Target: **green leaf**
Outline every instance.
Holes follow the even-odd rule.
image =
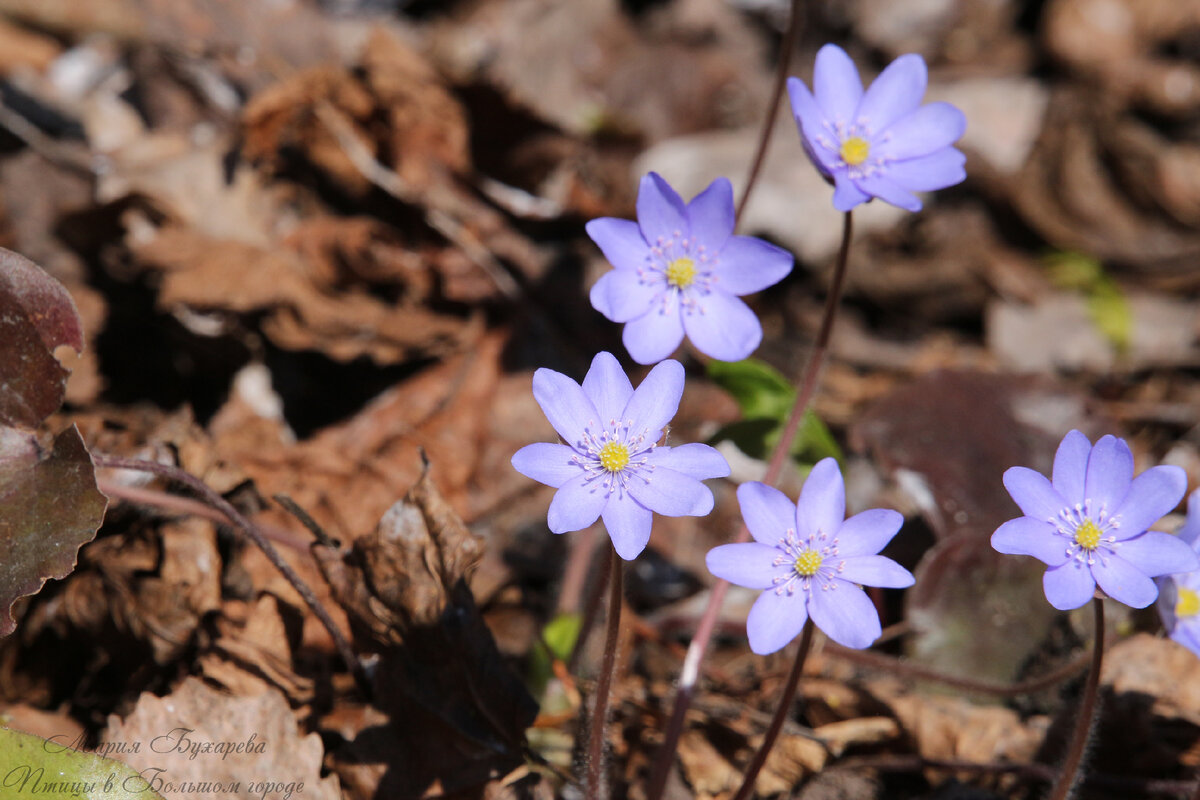
[[[1045,263],[1050,281],[1058,288],[1082,293],[1085,297],[1090,318],[1099,330],[1118,351],[1126,351],[1131,341],[1133,322],[1132,311],[1124,294],[1119,287],[1105,271],[1100,261],[1088,255],[1076,252],[1063,252],[1045,256]]]
[[[0,784],[6,797],[25,797],[100,800],[163,800],[133,768],[121,762],[92,753],[75,750],[73,743],[51,742],[33,735],[0,727]]]
[[[758,360],[748,359],[738,362],[709,361],[707,374],[734,397],[743,413],[743,420],[724,427],[714,436],[714,440],[731,440],[749,457],[767,459],[782,435],[782,430],[796,397],[796,391],[777,370]],[[810,464],[830,456],[842,461],[843,454],[825,425],[811,409],[806,412],[791,449],[791,455],[799,461]]]
[[[541,696],[552,675],[552,660],[567,661],[570,657],[582,626],[582,616],[575,613],[561,613],[556,616],[543,628],[541,641],[531,650],[528,669],[528,682],[534,695]]]

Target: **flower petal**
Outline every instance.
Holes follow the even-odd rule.
[[[706,557],[706,565],[713,575],[736,585],[754,589],[770,589],[774,587],[774,579],[778,576],[786,577],[787,568],[776,564],[774,560],[782,554],[779,549],[755,542],[722,545],[710,550]]]
[[[659,276],[651,271],[612,270],[606,273],[594,284],[589,296],[592,306],[611,321],[620,323],[629,321],[661,308],[659,298],[667,289],[665,280],[655,280]]]
[[[660,467],[651,472],[643,470],[632,476],[626,489],[639,503],[657,513],[667,516],[705,516],[713,510],[714,498],[711,490],[698,480],[675,470]]]
[[[585,427],[589,424],[600,420],[599,414],[580,386],[567,376],[546,368],[541,368],[535,371],[533,378],[533,395],[549,421],[564,441],[571,445],[576,445],[583,439]]]
[[[767,655],[778,651],[791,642],[801,631],[808,618],[805,593],[798,590],[793,593],[782,592],[778,594],[772,589],[762,593],[752,607],[747,618],[747,632],[751,650],[758,655]]]
[[[677,302],[673,301],[665,310],[661,305],[657,305],[645,314],[629,321],[623,331],[622,340],[627,350],[635,361],[643,365],[657,363],[668,357],[678,348],[684,337],[683,325]]]
[[[595,522],[608,501],[610,496],[601,480],[589,480],[586,474],[572,479],[560,487],[550,504],[547,519],[549,529],[554,533],[563,533],[580,530],[588,527]]]
[[[742,516],[751,534],[756,541],[765,545],[774,546],[784,539],[787,530],[794,529],[795,523],[796,506],[779,490],[757,481],[742,483],[736,491]]]
[[[512,456],[511,463],[516,470],[527,477],[558,489],[572,479],[582,474],[582,466],[570,461],[578,455],[574,450],[564,445],[548,443],[534,443],[521,448]]]
[[[846,557],[873,555],[881,551],[899,531],[904,521],[903,515],[891,509],[870,509],[857,514],[844,521],[837,533],[839,556]]]
[[[664,240],[680,239],[690,234],[684,203],[672,187],[657,173],[651,172],[641,179],[637,201],[638,224],[646,242],[651,247],[655,246],[660,238]]]
[[[762,340],[762,328],[756,315],[742,300],[720,290],[714,290],[697,300],[700,310],[688,310],[683,315],[683,326],[688,337],[696,348],[712,358],[724,361],[740,361],[753,353]]]
[[[917,110],[924,96],[927,83],[927,68],[923,58],[915,54],[905,54],[895,59],[878,75],[864,94],[857,110],[855,121],[864,123],[871,132],[882,131],[904,116]]]
[[[783,280],[793,269],[794,261],[792,254],[785,250],[755,237],[741,236],[730,236],[719,255],[715,270],[716,288],[729,294],[739,296],[758,292]]]
[[[824,134],[822,124],[824,120],[824,113],[817,104],[815,99],[806,84],[798,78],[790,77],[787,81],[787,89],[794,118],[797,124],[801,136],[808,141],[815,144],[816,139]]]
[[[617,554],[624,560],[633,560],[643,551],[648,543],[651,533],[653,513],[642,506],[633,498],[627,494],[614,493],[601,512],[601,516]]]
[[[621,419],[623,412],[633,393],[633,387],[626,374],[615,357],[610,353],[601,350],[594,358],[581,386],[584,393],[593,404],[600,416],[599,423],[604,426],[608,421]]]
[[[836,536],[845,521],[845,505],[844,482],[836,459],[828,457],[815,464],[802,488],[795,510],[796,533],[802,541],[821,532]]]
[[[850,125],[853,121],[863,95],[863,88],[857,68],[845,51],[833,44],[826,44],[817,53],[813,78],[814,96],[817,104],[830,122]]]
[[[1175,534],[1181,539],[1195,548],[1200,538],[1200,487],[1189,494],[1186,519],[1184,523]],[[1131,495],[1134,490],[1131,486]]]
[[[1065,435],[1056,452],[1052,475],[1052,484],[1059,494],[1070,506],[1083,503],[1085,496],[1085,482],[1088,460],[1092,447],[1090,440],[1081,431],[1073,430]]]
[[[896,121],[883,135],[876,134],[873,141],[872,156],[878,155],[890,160],[903,160],[929,155],[956,142],[965,133],[966,121],[962,111],[947,103],[939,102],[928,104]]]
[[[859,189],[892,205],[913,212],[921,211],[922,202],[911,192],[897,184],[882,172],[877,172],[871,175],[853,179]]]
[[[871,199],[871,196],[858,187],[846,174],[844,169],[834,174],[835,190],[832,202],[837,211],[846,212],[851,210],[856,206]]]
[[[1004,485],[1018,506],[1025,515],[1042,520],[1054,519],[1067,504],[1045,477],[1034,470],[1018,466],[1006,470],[1003,476]]]
[[[1068,541],[1055,533],[1055,527],[1046,521],[1028,516],[1023,516],[1004,523],[994,532],[991,538],[992,547],[1000,553],[1033,556],[1049,566],[1056,567],[1066,562],[1068,558],[1067,551]]]
[[[629,220],[609,217],[592,219],[585,226],[586,233],[600,249],[611,265],[618,270],[633,271],[645,266],[650,250],[637,223]]]
[[[860,585],[890,588],[905,588],[913,585],[915,581],[913,574],[890,558],[879,555],[866,555],[846,558],[838,569],[837,578]]]
[[[834,578],[831,590],[813,589],[808,606],[813,621],[829,638],[846,647],[861,649],[869,647],[881,634],[881,624],[875,607],[866,593],[851,583]]]
[[[1096,583],[1086,566],[1073,559],[1059,566],[1048,569],[1043,576],[1043,584],[1046,597],[1052,606],[1060,610],[1070,610],[1081,607],[1093,597]]]
[[[677,361],[667,360],[656,364],[633,393],[620,415],[620,419],[632,423],[631,427],[637,432],[646,429],[648,443],[656,442],[661,435],[660,431],[673,417],[677,411],[684,387],[685,378],[683,366]]]
[[[1158,589],[1154,581],[1118,555],[1110,553],[1101,558],[1095,558],[1091,566],[1091,572],[1096,582],[1109,597],[1134,608],[1146,608],[1157,598]]]
[[[1149,577],[1153,577],[1190,572],[1200,568],[1200,561],[1191,547],[1176,536],[1156,531],[1148,531],[1144,534],[1129,539],[1120,543],[1116,552],[1118,556]]]
[[[1147,470],[1134,479],[1112,516],[1119,516],[1119,527],[1111,531],[1118,540],[1128,539],[1148,529],[1177,506],[1182,499],[1187,487],[1187,477],[1185,471],[1179,467],[1171,465],[1161,465]],[[1092,494],[1093,502],[1097,499]]]
[[[658,447],[644,454],[647,464],[668,468],[700,480],[727,477],[731,472],[729,464],[721,453],[714,448],[700,443],[691,443],[673,447]]]
[[[947,147],[925,156],[889,163],[886,167],[886,175],[894,183],[911,192],[924,192],[933,191],[960,183],[966,179],[965,165],[966,157],[962,152],[952,147]]]
[[[713,181],[702,193],[691,200],[687,206],[687,214],[691,230],[691,237],[694,241],[693,252],[696,252],[695,245],[703,246],[709,253],[718,253],[734,231],[735,219],[733,188],[728,178],[720,177]]]
[[[1108,509],[1117,509],[1128,494],[1133,476],[1134,463],[1132,453],[1125,441],[1111,435],[1105,435],[1095,443],[1089,456],[1085,484],[1084,498],[1091,501],[1095,510],[1102,504],[1107,504]]]

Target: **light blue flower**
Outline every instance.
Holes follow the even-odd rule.
[[[1200,655],[1200,569],[1187,572],[1180,572],[1157,580],[1160,590],[1157,606],[1170,638]],[[1177,538],[1191,547],[1195,551],[1200,552],[1200,489],[1196,489],[1189,497],[1186,521],[1176,534]]]

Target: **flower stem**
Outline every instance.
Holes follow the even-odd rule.
[[[609,548],[610,596],[605,642],[592,716],[587,767],[586,797],[590,800],[600,800],[604,796],[603,785],[604,746],[608,701],[615,670],[623,595],[623,566],[615,549]]]
[[[96,467],[147,472],[185,485],[205,503],[222,514],[257,546],[292,586],[326,629],[349,670],[366,696],[370,697],[370,683],[349,641],[316,596],[312,589],[279,554],[261,530],[223,497],[194,475],[178,467],[151,461],[113,456],[92,452],[92,460]]]
[[[1104,645],[1104,622],[1103,601],[1095,598],[1092,602],[1094,610],[1094,648],[1090,671],[1086,682],[1068,752],[1049,800],[1065,800],[1072,795],[1082,773],[1081,766],[1088,743],[1094,730],[1096,718],[1096,705]]]
[[[852,234],[852,213],[846,211],[841,244],[817,337],[800,380],[796,398],[782,433],[769,462],[763,481],[772,485],[778,480],[815,391],[818,377],[826,355],[843,289]],[[714,632],[720,608],[730,584],[720,578],[714,585],[689,647],[681,670],[672,713],[664,733],[664,740],[656,756],[647,793],[648,800],[661,800],[670,768],[682,733],[686,714],[693,697],[700,670],[708,645]],[[739,543],[749,540],[749,531],[743,523],[734,542]]]
[[[767,150],[774,128],[787,78],[794,42],[798,38],[801,15],[801,0],[792,0],[788,26],[781,40],[776,72],[767,114],[762,126],[759,139],[743,193],[737,206],[735,218],[741,219],[764,162]]]
[[[776,741],[784,723],[790,714],[801,674],[812,642],[814,627],[811,618],[806,621],[801,634],[801,643],[778,705],[762,743],[752,760],[744,775],[743,782],[733,800],[747,800],[752,793],[758,775]]]

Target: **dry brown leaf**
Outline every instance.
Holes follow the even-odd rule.
[[[163,795],[180,800],[212,797],[212,783],[222,784],[222,796],[242,800],[281,800],[287,795],[324,800],[342,800],[336,776],[321,777],[323,750],[319,734],[301,735],[289,705],[278,691],[270,690],[252,697],[237,697],[213,690],[197,679],[190,677],[165,698],[143,693],[132,712],[123,719],[111,715],[101,743],[139,744],[138,752],[121,752],[117,757],[139,770],[149,781],[152,775],[164,781]],[[240,785],[237,791],[227,789],[234,781]]]

